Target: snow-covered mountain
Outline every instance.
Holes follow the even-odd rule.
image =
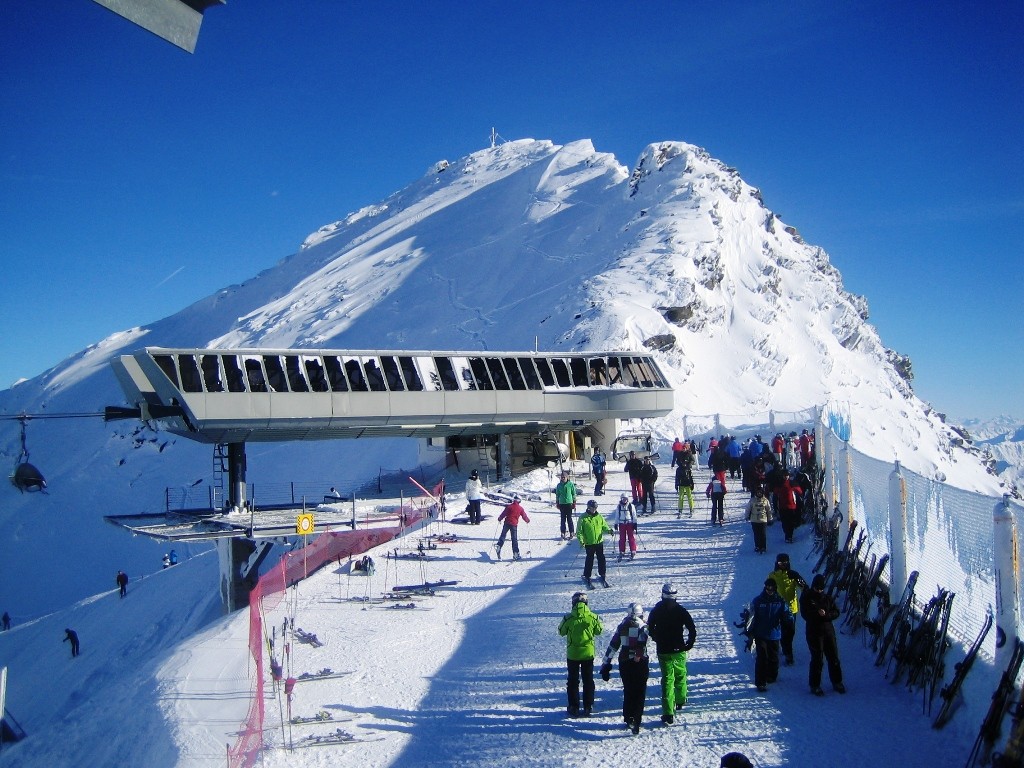
[[[989,420],[968,419],[962,425],[995,471],[1007,486],[1024,487],[1024,422],[1008,415]]]
[[[907,361],[886,348],[868,321],[867,299],[847,293],[823,249],[807,244],[765,206],[760,192],[701,148],[675,141],[649,145],[631,171],[584,140],[561,146],[545,141],[521,140],[486,149],[455,162],[441,161],[408,187],[311,234],[296,253],[249,280],[230,286],[161,321],[112,335],[32,380],[0,393],[0,414],[95,414],[123,399],[107,363],[111,357],[144,346],[242,346],[499,350],[629,348],[654,350],[677,390],[675,413],[651,426],[663,440],[684,433],[684,417],[716,413],[742,415],[836,403],[852,415],[854,447],[884,460],[899,458],[906,468],[977,491],[999,494],[999,482],[943,418],[915,397],[905,376]],[[2,607],[19,618],[35,616],[109,586],[118,567],[145,573],[159,557],[160,546],[132,538],[101,521],[104,514],[160,511],[165,487],[206,482],[212,472],[209,448],[134,424],[84,418],[29,421],[26,447],[50,483],[49,495],[21,495],[8,487],[0,514]],[[416,450],[404,440],[250,447],[249,479],[324,481],[375,475],[379,467],[412,466]],[[13,465],[22,449],[16,422],[7,421],[0,437],[3,458]],[[53,579],[30,579],[44,560]]]

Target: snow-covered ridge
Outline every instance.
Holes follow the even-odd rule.
[[[0,413],[78,411],[122,402],[107,360],[143,345],[519,350],[652,349],[677,390],[675,413],[649,426],[665,441],[684,433],[686,416],[796,411],[830,402],[843,403],[852,415],[854,447],[883,461],[899,458],[907,469],[995,496],[1004,490],[960,436],[914,395],[867,317],[867,300],[848,293],[824,250],[807,243],[765,206],[762,193],[705,150],[683,142],[657,142],[646,147],[630,170],[586,139],[563,145],[525,139],[480,150],[456,161],[437,164],[405,188],[313,232],[295,254],[158,322],[109,337],[37,378],[0,393]],[[208,447],[147,432],[143,425],[49,422],[31,425],[28,437],[33,459],[50,481],[50,497],[12,497],[0,507],[0,525],[12,547],[0,561],[0,577],[32,567],[39,547],[57,552],[68,537],[99,542],[76,562],[58,562],[51,583],[32,585],[13,601],[46,604],[58,583],[74,598],[94,590],[115,557],[130,568],[146,547],[101,522],[104,513],[160,511],[164,486],[207,482],[212,469]],[[398,440],[274,446],[250,453],[250,474],[268,480],[374,477],[381,467],[408,466],[416,452]],[[5,430],[0,455],[13,463],[21,450],[17,431]],[[39,513],[61,520],[60,528],[32,524]]]

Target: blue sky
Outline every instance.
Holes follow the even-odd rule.
[[[1024,285],[1024,113],[1024,3],[1002,0],[981,4],[941,2],[859,3],[680,2],[363,2],[235,0],[206,12],[195,55],[186,54],[88,0],[54,4],[5,3],[0,39],[0,249],[4,267],[0,295],[7,327],[0,337],[0,387],[34,375],[113,332],[157,320],[225,286],[243,281],[295,251],[307,234],[409,184],[440,158],[452,160],[487,146],[492,125],[504,139],[591,140],[629,167],[651,141],[682,140],[703,146],[761,189],[767,206],[831,256],[850,291],[865,295],[884,344],[913,359],[916,392],[940,410],[959,418],[1023,415],[1024,337],[1018,317]]]

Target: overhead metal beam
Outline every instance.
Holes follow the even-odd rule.
[[[190,53],[194,52],[205,9],[213,5],[224,4],[226,0],[93,0],[98,4],[123,17],[163,39]]]

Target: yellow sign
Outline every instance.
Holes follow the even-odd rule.
[[[301,535],[311,534],[314,529],[314,515],[310,513],[297,515],[296,528],[296,532]]]

